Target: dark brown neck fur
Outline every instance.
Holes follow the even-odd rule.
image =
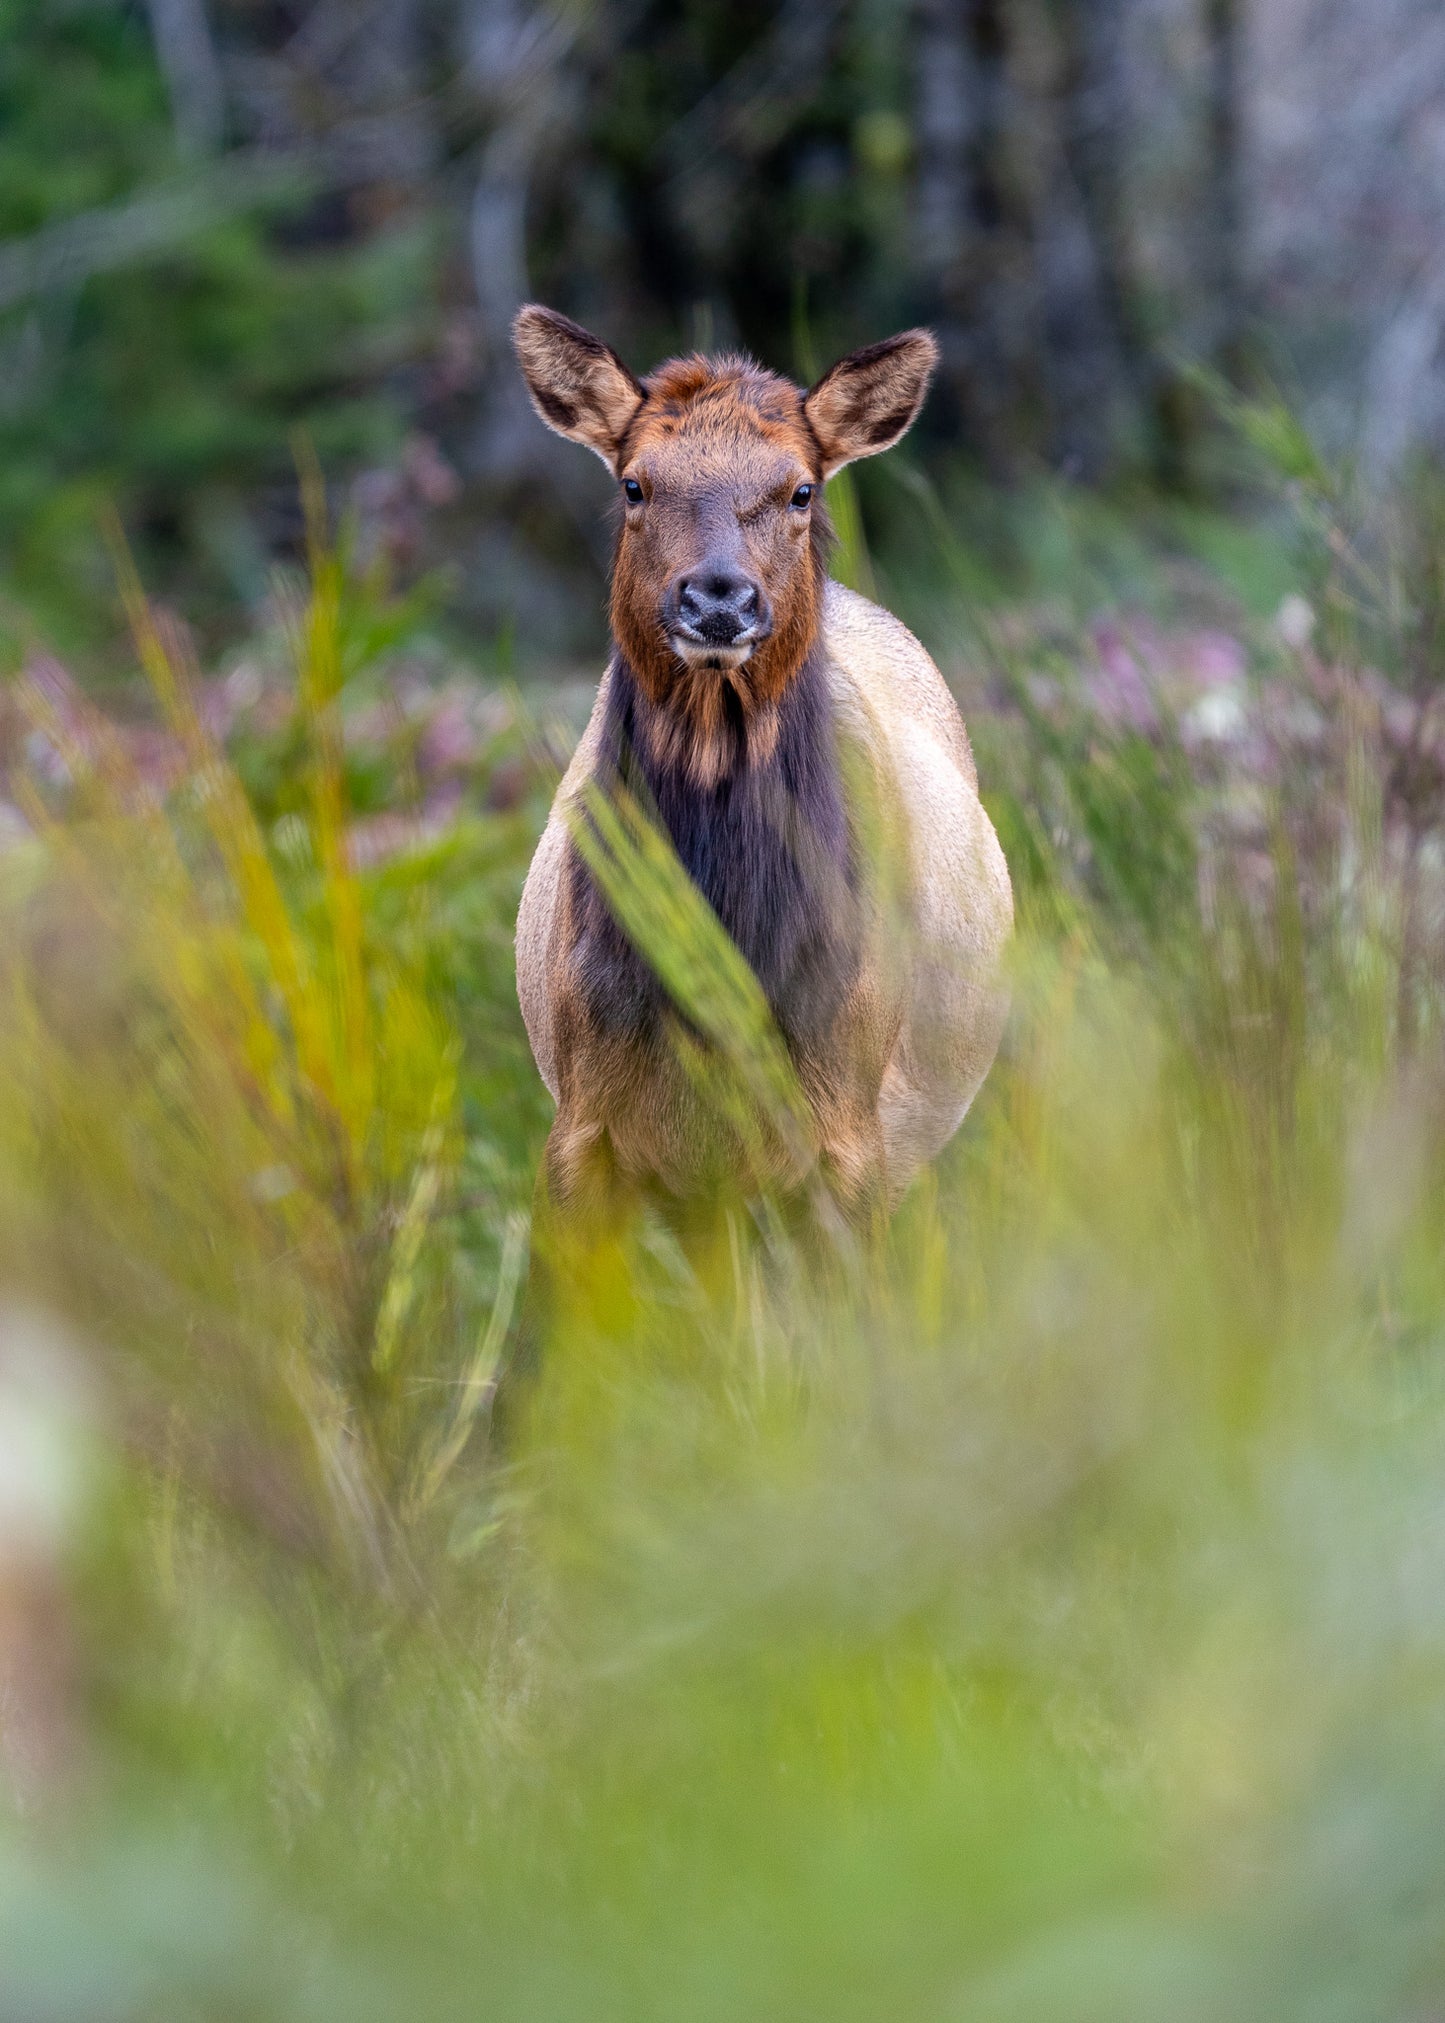
[[[776,702],[764,749],[752,737],[756,719],[733,689],[724,695],[719,712],[733,762],[714,783],[702,786],[659,731],[660,712],[622,653],[614,661],[597,776],[604,785],[624,785],[650,810],[670,837],[684,866],[757,976],[795,1060],[824,1042],[859,972],[861,949],[855,858],[843,792],[826,668],[815,646]],[[662,1034],[663,991],[649,967],[627,940],[582,861],[574,852],[572,871],[579,982],[589,1017],[598,1029],[643,1039]]]

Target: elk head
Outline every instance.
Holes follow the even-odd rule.
[[[655,713],[652,736],[702,782],[714,781],[744,754],[766,759],[776,740],[777,708],[817,638],[830,529],[823,501],[824,481],[852,460],[888,449],[908,431],[922,404],[938,354],[932,334],[914,329],[844,357],[807,392],[741,356],[674,358],[640,381],[607,345],[568,318],[531,304],[514,319],[513,340],[532,403],[548,426],[598,453],[619,484],[621,515],[612,579],[611,620],[616,645]]]

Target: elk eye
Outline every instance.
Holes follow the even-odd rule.
[[[644,496],[642,486],[636,479],[628,478],[623,480],[623,490],[627,503],[631,505],[638,505],[642,503]]]
[[[804,483],[797,487],[790,501],[791,507],[801,510],[806,509],[810,504],[816,488],[812,483]]]

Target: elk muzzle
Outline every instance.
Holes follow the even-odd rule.
[[[747,658],[772,631],[772,614],[762,584],[730,563],[709,561],[676,576],[669,587],[663,605],[663,622],[673,648],[684,661],[737,665]]]

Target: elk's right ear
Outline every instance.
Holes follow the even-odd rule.
[[[643,388],[609,346],[569,318],[540,305],[530,303],[517,312],[512,328],[513,345],[532,404],[543,421],[558,433],[595,451],[616,475],[618,450],[628,425],[645,396]]]

